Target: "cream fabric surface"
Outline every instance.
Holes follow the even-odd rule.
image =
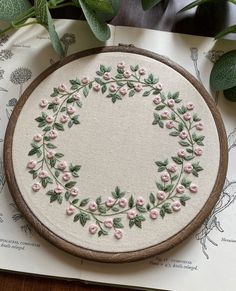
[[[219,166],[219,142],[216,127],[210,111],[198,91],[183,77],[174,70],[163,64],[146,57],[122,53],[107,53],[86,57],[72,62],[47,77],[34,91],[23,108],[17,123],[13,140],[13,158],[15,175],[20,190],[26,202],[32,210],[35,216],[57,235],[77,245],[94,250],[118,252],[138,250],[152,246],[167,239],[181,230],[196,216],[205,203],[214,185]],[[74,223],[72,217],[65,214],[66,204],[50,203],[44,189],[36,193],[31,192],[32,178],[26,169],[26,164],[29,159],[28,154],[33,135],[40,132],[34,119],[42,113],[38,105],[42,98],[49,98],[53,88],[64,82],[69,87],[69,79],[86,76],[91,79],[95,77],[95,73],[100,64],[111,65],[114,71],[116,64],[123,60],[128,65],[138,64],[158,78],[163,85],[163,92],[175,92],[179,90],[183,105],[190,101],[195,104],[195,110],[203,120],[204,128],[202,134],[206,136],[203,156],[199,159],[204,170],[199,174],[199,178],[191,179],[199,186],[198,194],[191,194],[191,200],[187,201],[187,206],[183,207],[181,211],[153,221],[147,217],[142,229],[128,227],[128,219],[124,218],[125,223],[124,236],[121,240],[117,240],[111,235],[100,237],[90,235],[87,226],[83,227],[78,222]],[[180,148],[177,138],[168,135],[169,131],[152,125],[154,108],[155,108],[151,97],[143,98],[139,92],[133,98],[125,97],[114,104],[100,92],[96,93],[91,90],[89,97],[83,99],[83,107],[79,111],[81,124],[60,133],[55,143],[58,147],[58,151],[64,153],[67,161],[82,165],[78,182],[81,197],[85,198],[90,197],[95,200],[99,196],[108,197],[115,187],[119,186],[122,191],[126,191],[127,198],[132,194],[136,197],[143,196],[147,202],[150,191],[156,193],[157,189],[154,183],[160,178],[154,161],[167,159],[175,155]]]

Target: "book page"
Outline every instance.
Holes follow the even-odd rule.
[[[120,265],[107,265],[83,261],[81,268],[81,275],[82,279],[117,284],[178,291],[211,290],[234,290],[235,281],[234,274],[236,255],[236,237],[235,220],[236,208],[234,203],[236,192],[236,176],[233,167],[236,161],[236,104],[228,101],[217,92],[212,96],[216,101],[223,117],[228,137],[229,155],[229,164],[226,182],[220,198],[210,216],[194,234],[182,244],[168,252],[151,258],[144,261]],[[212,65],[224,52],[234,49],[235,41],[220,40],[216,45],[212,38],[201,37],[142,29],[122,27],[116,27],[115,44],[131,44],[166,56],[181,65],[189,71],[209,90],[209,78]]]
[[[9,118],[18,98],[27,87],[41,72],[52,64],[59,60],[50,43],[48,35],[45,29],[41,26],[37,25],[24,28],[10,35],[0,39],[0,143],[0,269],[23,272],[52,276],[72,278],[80,278],[80,270],[81,260],[66,253],[54,247],[43,239],[36,233],[18,210],[12,199],[7,187],[3,167],[3,144],[5,131]],[[81,21],[63,20],[56,20],[56,26],[61,38],[63,46],[67,55],[90,48],[102,46],[104,45],[95,38],[92,33],[86,22]],[[111,37],[106,45],[112,45],[114,36],[114,28],[111,26]]]

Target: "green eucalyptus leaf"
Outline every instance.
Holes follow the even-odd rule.
[[[230,101],[235,102],[236,102],[236,86],[235,86],[231,88],[223,91],[225,98]]]
[[[197,6],[201,5],[205,3],[215,1],[213,0],[198,0],[194,1],[187,5],[178,12],[183,12],[187,10],[191,9]]]
[[[50,13],[48,7],[46,9],[47,13],[48,23],[48,30],[50,39],[52,43],[52,45],[57,54],[59,54],[61,56],[65,55],[64,54],[64,50],[61,43],[58,35],[55,29],[54,23]]]
[[[110,29],[108,25],[107,25],[105,21],[98,17],[88,5],[85,0],[73,0],[74,3],[77,4],[79,3],[86,19],[91,29],[96,37],[101,41],[105,41],[110,38]]]
[[[99,17],[106,21],[108,21],[112,19],[115,15],[117,15],[119,10],[121,1],[119,0],[109,0],[110,4],[111,2],[112,8],[112,13],[110,13],[106,12],[106,13],[98,11],[96,13]]]
[[[0,0],[0,19],[1,21],[10,22],[15,20],[17,16],[18,16],[23,13],[31,7],[31,5],[29,1],[27,0]]]
[[[96,12],[109,13],[113,13],[113,7],[111,1],[107,0],[95,0],[97,1],[91,0],[85,0],[85,1],[90,8]]]
[[[47,5],[47,0],[37,0],[33,1],[35,2],[35,14],[36,18],[40,24],[45,25],[47,26],[48,22],[47,11],[48,3]]]
[[[230,33],[236,33],[236,25],[232,25],[234,26],[230,26],[226,28],[220,32],[215,36],[215,39],[217,39],[221,38]]]
[[[228,89],[234,87],[236,84],[236,50],[233,50],[221,56],[219,60],[215,63],[212,69],[210,77],[210,84],[211,88],[215,91],[220,91]]]
[[[141,3],[142,1],[142,6],[144,10],[146,10],[150,9],[161,2],[163,0],[142,0]]]

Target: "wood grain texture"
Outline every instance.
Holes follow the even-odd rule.
[[[18,102],[12,114],[6,131],[6,135],[4,145],[4,157],[6,177],[10,191],[14,199],[16,204],[20,210],[41,236],[45,238],[54,245],[74,255],[90,260],[109,263],[116,263],[137,261],[166,251],[180,243],[189,236],[201,225],[211,212],[221,193],[224,183],[227,167],[227,139],[222,120],[213,100],[201,84],[188,72],[180,66],[167,58],[152,52],[127,45],[96,48],[77,53],[70,56],[50,67],[37,77],[26,90]],[[109,52],[121,52],[147,56],[166,65],[175,70],[193,85],[202,96],[212,113],[218,132],[220,148],[220,165],[214,188],[202,209],[193,219],[188,225],[176,234],[164,241],[158,244],[142,250],[116,253],[112,252],[101,252],[92,250],[77,246],[61,238],[48,228],[36,217],[28,206],[18,187],[14,174],[14,167],[12,157],[12,145],[15,127],[19,115],[24,105],[33,92],[41,82],[56,70],[77,59],[87,56],[99,53],[106,53]]]
[[[211,16],[209,19],[204,11],[197,15],[196,15],[191,11],[182,15],[176,15],[177,11],[190,2],[190,0],[182,0],[172,1],[171,5],[166,10],[161,6],[156,7],[146,12],[140,12],[140,5],[138,0],[121,0],[122,2],[120,12],[111,22],[111,24],[118,25],[125,25],[169,31],[210,36],[214,35],[214,24],[217,23],[218,31],[222,29],[227,25],[232,24],[236,22],[236,11],[231,9],[229,14],[229,8],[225,14],[224,21],[220,21],[220,28],[219,25],[219,12],[211,9]],[[5,291],[13,291],[17,290],[22,291],[29,291],[33,290],[38,291],[53,290],[61,291],[68,290],[97,291],[130,290],[128,289],[124,289],[107,287],[87,286],[77,282],[69,282],[60,280],[43,278],[36,278],[29,275],[8,274],[2,272],[0,275],[0,290]],[[59,18],[80,19],[81,17],[74,8],[70,9],[62,9],[53,11],[54,18]],[[222,16],[222,11],[220,11],[220,16]]]

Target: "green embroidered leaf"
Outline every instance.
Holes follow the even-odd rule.
[[[131,90],[129,93],[129,97],[133,97],[135,94],[135,90]]]
[[[178,136],[179,134],[179,132],[177,131],[172,131],[174,132],[170,132],[169,135],[172,136]]]
[[[103,76],[104,73],[100,71],[96,71],[96,74],[99,76]]]
[[[130,197],[128,202],[129,208],[132,208],[134,205],[134,199],[132,194],[131,197]]]
[[[203,169],[199,164],[199,162],[195,163],[192,163],[193,169],[197,171],[198,172],[203,170]]]
[[[114,228],[124,228],[124,226],[121,221],[121,218],[117,218],[119,217],[113,219],[113,224]]]
[[[41,128],[45,126],[46,125],[46,121],[42,121],[44,122],[40,122],[38,125],[39,128]]]
[[[160,120],[158,123],[159,127],[162,128],[164,127],[164,122]]]
[[[80,217],[80,213],[79,213],[75,215],[73,221],[75,222],[79,221]]]
[[[107,86],[108,85],[104,84],[101,89],[102,93],[104,94],[107,90]]]
[[[31,6],[30,1],[26,0],[20,0],[14,1],[16,0],[3,0],[1,1],[0,2],[0,18],[2,21],[9,22],[13,21],[17,18],[16,17],[27,11]]]
[[[51,143],[47,143],[46,146],[46,147],[50,149],[53,149],[58,148],[56,146]]]
[[[150,203],[153,205],[155,204],[156,200],[156,199],[153,193],[150,193],[149,198]]]
[[[164,188],[165,193],[166,192],[169,192],[173,189],[174,185],[172,184],[169,185]]]
[[[166,99],[166,97],[164,93],[160,93],[161,100],[163,103]]]
[[[180,132],[184,129],[184,125],[181,121],[178,125],[178,131]]]
[[[186,149],[187,152],[192,154],[193,152],[193,150],[189,148]]]
[[[83,11],[85,17],[91,29],[97,38],[101,41],[105,41],[110,38],[110,29],[106,22],[98,17],[89,6],[87,2],[84,0],[73,0],[74,3],[80,6]]]
[[[105,206],[101,205],[98,206],[98,211],[103,214],[107,213],[105,212],[107,211]]]
[[[60,131],[64,131],[64,126],[62,124],[58,123],[54,123],[55,128]]]
[[[196,113],[194,114],[193,115],[193,121],[197,122],[202,120],[201,119],[201,117],[200,119]]]
[[[115,191],[111,193],[114,199],[115,197],[115,199],[122,198],[125,194],[125,192],[121,192],[119,187],[117,186],[116,185]]]
[[[160,211],[160,215],[162,218],[163,219],[165,215],[165,212],[163,208],[161,208]]]
[[[64,156],[64,154],[60,153],[56,153],[55,156],[57,158],[65,157]]]
[[[50,190],[45,194],[50,196],[52,195],[56,193],[52,190]]]
[[[184,160],[189,161],[193,159],[194,158],[193,154],[192,156],[186,156],[185,155]]]
[[[188,188],[190,186],[191,182],[190,180],[184,177],[181,181],[181,184],[186,188]]]
[[[172,212],[172,211],[170,207],[170,203],[164,203],[161,208],[162,209],[166,212],[164,213],[171,214]]]
[[[180,159],[182,158],[176,157],[172,157],[172,160],[177,164],[181,164],[184,162]]]
[[[112,209],[113,212],[118,212],[119,211],[119,207],[115,206],[113,206]]]
[[[183,114],[187,112],[187,108],[184,106],[180,107],[182,108],[177,108],[178,113]]]
[[[78,100],[79,101],[76,101],[77,106],[80,108],[82,107],[82,102]]]
[[[101,204],[102,200],[102,197],[100,196],[96,199],[96,203],[97,205]]]
[[[146,91],[141,95],[144,97],[146,97],[150,95],[151,91]]]
[[[46,119],[44,117],[40,116],[41,117],[37,117],[35,120],[35,121],[40,122],[44,121]]]
[[[88,86],[84,87],[83,92],[84,97],[87,97],[89,93],[89,89],[86,87]]]
[[[67,188],[70,189],[76,185],[76,182],[75,181],[71,181],[65,184],[66,189]]]
[[[89,201],[89,198],[85,198],[87,199],[83,199],[80,203],[80,206],[83,207],[87,205]]]
[[[164,191],[164,187],[161,183],[157,182],[156,181],[156,185],[158,189],[159,190]]]
[[[54,194],[50,196],[50,203],[54,203],[53,202],[57,201],[58,197],[58,194],[55,194],[54,192]]]
[[[165,166],[161,166],[159,167],[158,168],[158,172],[161,172],[165,170],[167,168]]]
[[[56,159],[55,158],[51,158],[53,159],[50,159],[50,166],[53,167],[54,167],[56,163]]]
[[[28,154],[30,156],[31,156],[37,153],[38,151],[38,149],[36,148],[34,148],[30,150]]]
[[[104,83],[101,79],[101,78],[96,77],[95,80],[98,84],[103,85],[104,85]]]
[[[157,106],[156,105],[155,110],[159,110],[157,111],[164,109],[166,105],[165,104],[161,104]]]
[[[146,206],[147,211],[149,211],[151,208],[150,204],[148,202]]]
[[[144,206],[136,205],[136,209],[140,212],[143,213],[147,212],[145,207]]]
[[[131,65],[130,67],[131,71],[135,72],[139,69],[139,65],[133,66]]]
[[[190,146],[190,143],[185,141],[179,141],[179,143],[180,145],[185,147]]]
[[[175,175],[171,177],[171,181],[173,182],[173,181],[177,180],[178,176],[179,175]]]
[[[134,86],[133,82],[129,81],[128,80],[127,85],[129,88],[134,88]]]
[[[76,204],[79,202],[79,199],[77,198],[73,200],[72,203],[73,204],[75,205]]]
[[[59,88],[54,88],[53,91],[53,93],[49,96],[54,97],[55,97],[59,95],[60,93],[58,89]]]
[[[185,196],[181,196],[179,202],[180,200],[180,202],[184,207],[186,205],[186,201],[190,199],[190,197],[183,195]]]
[[[172,94],[172,100],[173,98],[176,102],[176,98],[177,100],[179,96],[179,92],[176,92]]]
[[[129,222],[129,227],[132,228],[135,223],[134,219],[131,219]]]
[[[53,128],[51,126],[47,126],[42,130],[45,132],[47,132],[51,130]]]
[[[66,191],[65,193],[65,197],[66,201],[68,201],[71,195],[69,191]]]
[[[100,231],[99,229],[98,236],[99,237],[103,235],[108,235],[108,232],[103,229],[101,229]]]
[[[154,125],[159,124],[161,118],[159,114],[154,112],[153,114],[154,116],[154,120],[152,124]]]

